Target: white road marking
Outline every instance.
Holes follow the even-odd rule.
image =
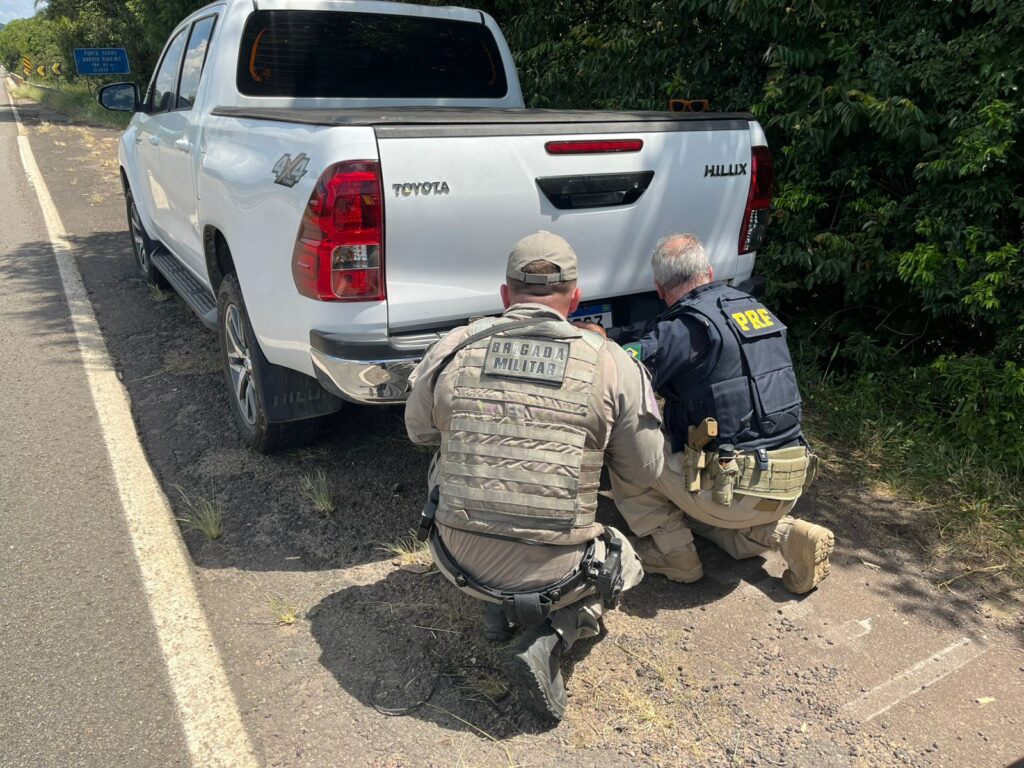
[[[815,641],[818,646],[824,649],[839,645],[843,645],[870,633],[872,629],[871,617],[863,620],[850,620],[837,625],[828,627]]]
[[[258,764],[196,592],[190,562],[171,508],[146,459],[133,422],[127,392],[117,378],[62,223],[35,160],[28,138],[12,99],[8,96],[18,127],[18,144],[24,169],[37,194],[58,267],[89,386],[93,398],[131,538],[192,761],[197,766],[223,766],[227,768],[255,768]]]
[[[939,652],[915,664],[884,683],[858,697],[845,706],[846,713],[851,717],[865,723],[942,679],[984,653],[986,649],[967,638],[962,638]]]

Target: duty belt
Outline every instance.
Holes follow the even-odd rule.
[[[443,543],[433,519],[438,499],[438,490],[435,486],[423,511],[417,536],[422,541],[429,537],[440,568],[451,576],[457,586],[470,589],[501,605],[509,622],[520,626],[531,627],[543,623],[559,600],[582,584],[594,584],[606,608],[616,607],[624,582],[621,562],[622,540],[614,536],[606,529],[602,534],[605,545],[605,557],[603,561],[596,560],[596,542],[591,542],[578,566],[562,579],[540,590],[526,591],[499,590],[480,583],[461,568]]]

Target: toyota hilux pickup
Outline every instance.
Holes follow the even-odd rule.
[[[171,34],[147,89],[123,82],[100,89],[103,106],[135,113],[119,144],[120,169],[135,260],[147,281],[170,284],[219,339],[225,377],[238,427],[252,448],[266,453],[310,439],[317,420],[345,403],[392,404],[406,399],[409,375],[425,349],[453,326],[501,310],[497,290],[508,250],[520,237],[543,228],[567,238],[580,256],[584,302],[578,315],[594,322],[619,325],[648,318],[658,310],[647,259],[658,237],[673,231],[694,231],[706,245],[717,277],[739,285],[748,279],[767,224],[773,165],[762,129],[750,114],[526,110],[510,51],[494,19],[481,11],[362,0],[228,0],[206,6],[185,19]]]

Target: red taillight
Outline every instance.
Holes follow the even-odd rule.
[[[295,284],[300,294],[322,301],[371,301],[385,299],[384,279],[383,212],[379,162],[374,161],[355,161],[336,164],[328,168],[318,181],[307,205],[299,230],[293,254],[292,271]]]
[[[763,243],[767,229],[774,177],[773,159],[767,147],[763,146],[754,146],[752,150],[750,183],[747,202],[740,231],[738,253],[744,254],[758,249]]]
[[[545,148],[548,153],[554,155],[611,153],[626,152],[636,152],[641,150],[643,146],[643,139],[625,139],[623,140],[583,140],[561,141],[550,141],[545,144]]]

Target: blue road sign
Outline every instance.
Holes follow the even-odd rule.
[[[125,75],[130,73],[128,58],[125,48],[75,48],[74,55],[77,73],[82,76]]]

